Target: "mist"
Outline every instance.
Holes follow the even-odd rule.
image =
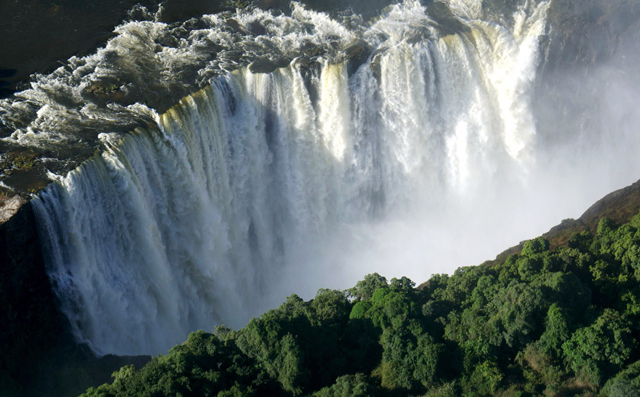
[[[609,193],[635,183],[640,175],[640,111],[640,74],[636,66],[640,61],[640,27],[634,22],[615,46],[601,49],[601,53],[591,65],[568,64],[545,75],[545,59],[540,60],[532,97],[536,126],[535,157],[529,166],[507,180],[484,179],[458,192],[447,192],[436,200],[427,192],[408,213],[390,214],[386,219],[364,224],[346,224],[331,230],[331,236],[310,247],[299,248],[293,256],[275,303],[293,291],[308,299],[313,298],[318,285],[342,289],[350,288],[366,274],[376,272],[389,278],[407,276],[419,285],[436,273],[450,274],[460,267],[479,265],[523,241],[539,236],[567,218],[577,219],[594,203]],[[539,81],[546,78],[553,83],[545,88]]]

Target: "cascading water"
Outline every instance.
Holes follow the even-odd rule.
[[[456,266],[476,264],[522,238],[543,231],[566,206],[542,220],[534,210],[527,217],[524,210],[548,202],[531,194],[531,183],[547,178],[539,163],[545,151],[537,146],[530,97],[538,60],[539,37],[544,34],[548,2],[526,2],[516,10],[511,24],[483,21],[481,2],[452,0],[448,3],[464,30],[446,36],[418,2],[410,1],[395,6],[368,28],[350,26],[298,7],[291,18],[255,11],[238,15],[238,23],[247,30],[259,20],[274,34],[243,41],[226,37],[223,30],[196,30],[188,38],[215,36],[247,48],[297,53],[311,43],[326,50],[311,61],[308,56],[295,57],[288,65],[262,75],[242,66],[212,79],[209,86],[186,98],[161,116],[139,104],[110,110],[140,114],[145,124],[123,139],[106,133],[99,137],[107,149],[53,184],[34,201],[49,258],[49,274],[77,338],[100,354],[155,354],[185,339],[188,332],[224,323],[237,327],[293,292],[308,295],[320,287],[345,288],[374,270],[392,277],[406,275],[420,282],[436,272],[451,272]],[[184,40],[177,48],[207,66],[199,71],[202,77],[225,62],[221,53],[206,62],[207,47],[187,47]],[[351,61],[340,51],[359,39],[373,49],[367,61],[350,74]],[[522,230],[512,230],[517,214],[530,225]],[[21,131],[12,138],[26,140],[33,131]],[[162,29],[147,21],[146,31]]]

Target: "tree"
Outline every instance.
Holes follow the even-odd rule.
[[[569,364],[576,374],[583,377],[590,382],[596,385],[601,385],[603,380],[621,369],[622,365],[628,360],[633,349],[637,346],[637,342],[632,335],[630,322],[621,316],[617,311],[606,309],[602,315],[590,326],[578,329],[569,340],[563,344],[564,354]]]
[[[563,354],[562,345],[571,337],[570,329],[567,320],[567,316],[564,309],[554,303],[548,310],[545,325],[545,329],[537,345],[541,352],[549,356],[551,359],[556,360],[561,359]]]
[[[313,394],[313,397],[373,397],[379,395],[378,389],[371,378],[361,373],[358,373],[354,375],[345,375],[337,378],[335,384],[329,387],[326,387]]]
[[[526,242],[525,243],[522,250],[521,255],[527,257],[533,257],[538,254],[541,254],[549,250],[550,242],[542,237],[537,238],[533,239]]]
[[[388,286],[386,278],[376,273],[365,275],[364,280],[358,282],[355,287],[348,290],[350,296],[356,299],[363,300],[367,300],[371,299],[375,291],[381,288],[385,288]]]

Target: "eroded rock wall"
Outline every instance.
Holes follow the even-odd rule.
[[[53,292],[46,272],[34,215],[31,204],[25,204],[7,221],[0,226],[0,390],[22,389],[33,375],[34,364],[55,350],[60,348],[71,341],[65,330],[65,319],[58,310]]]
[[[541,143],[553,142],[557,145],[563,142],[570,145],[590,144],[586,142],[575,142],[578,134],[588,139],[601,134],[611,122],[604,115],[611,113],[612,107],[629,105],[621,101],[618,105],[606,97],[607,93],[621,100],[614,85],[619,84],[632,91],[640,92],[640,82],[636,67],[640,59],[640,2],[632,0],[553,0],[548,15],[548,35],[543,42],[544,54],[538,74],[536,95],[533,102]]]

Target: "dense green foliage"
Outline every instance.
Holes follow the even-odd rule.
[[[315,299],[306,302],[293,294],[278,308],[250,321],[246,327],[237,332],[220,326],[214,333],[194,332],[183,345],[174,347],[167,356],[158,356],[139,371],[129,365],[114,374],[114,383],[89,390],[85,396],[252,395],[367,396],[385,395],[468,396],[589,395],[640,396],[640,214],[629,223],[618,227],[606,218],[600,221],[596,236],[586,232],[572,235],[567,245],[550,250],[548,240],[538,238],[527,242],[520,254],[511,256],[500,265],[460,268],[452,275],[435,275],[419,290],[406,278],[388,280],[377,274],[368,275],[349,291],[320,290]]]

